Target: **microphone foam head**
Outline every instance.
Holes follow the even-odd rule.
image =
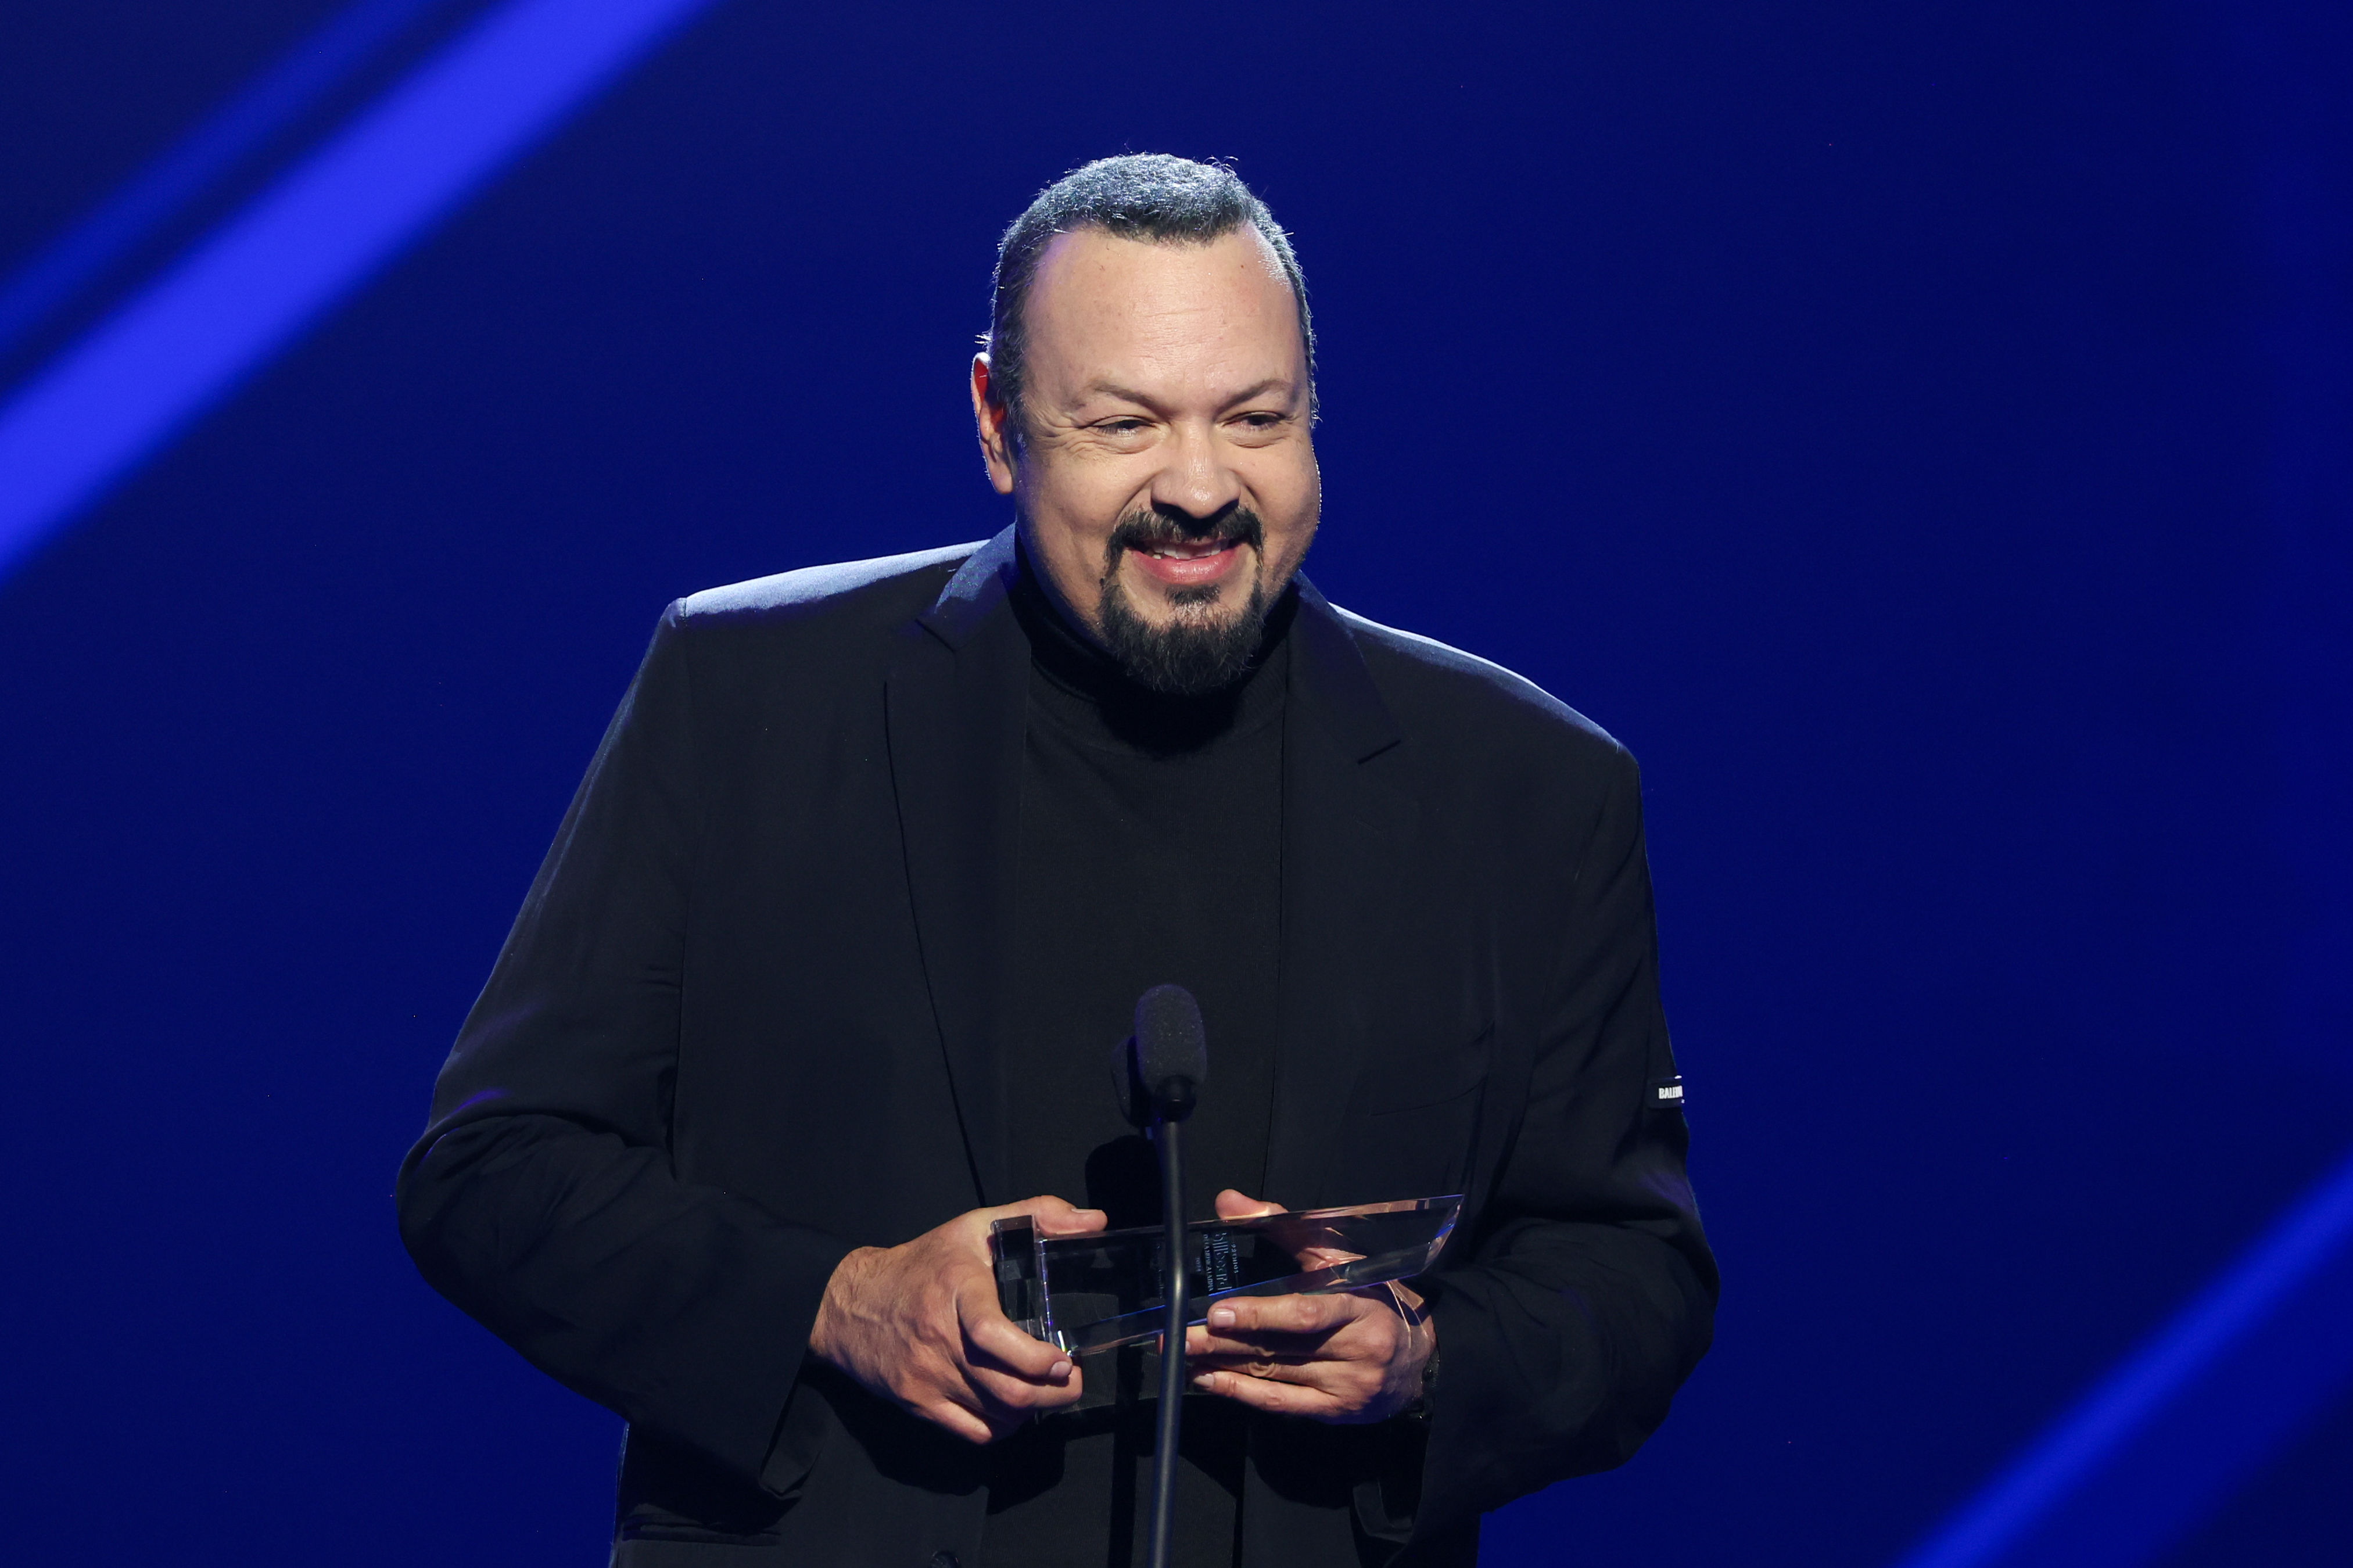
[[[1138,1077],[1155,1091],[1171,1079],[1184,1078],[1198,1088],[1207,1079],[1207,1058],[1205,1034],[1198,1002],[1187,989],[1174,984],[1161,984],[1147,991],[1139,998],[1134,1014],[1134,1047]]]

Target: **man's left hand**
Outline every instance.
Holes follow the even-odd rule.
[[[1209,1311],[1207,1327],[1189,1330],[1187,1354],[1195,1367],[1194,1386],[1259,1409],[1336,1423],[1369,1423],[1388,1418],[1411,1405],[1421,1392],[1423,1370],[1435,1348],[1435,1328],[1419,1297],[1400,1284],[1324,1296],[1240,1297],[1218,1302]],[[1215,1200],[1219,1218],[1229,1220],[1281,1211],[1280,1205],[1260,1202],[1229,1189]]]

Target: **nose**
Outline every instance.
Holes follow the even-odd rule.
[[[1242,499],[1239,476],[1222,460],[1208,421],[1179,421],[1163,448],[1166,458],[1154,476],[1150,495],[1155,507],[1169,514],[1180,514],[1204,524],[1231,510]]]

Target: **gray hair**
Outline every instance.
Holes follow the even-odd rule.
[[[1314,338],[1303,277],[1290,241],[1267,207],[1229,168],[1166,154],[1131,154],[1090,162],[1045,188],[1003,234],[994,277],[990,331],[981,340],[989,355],[991,400],[1008,409],[1017,440],[1019,436],[1028,342],[1025,310],[1041,257],[1055,237],[1088,227],[1150,243],[1208,244],[1248,225],[1268,244],[1293,291],[1308,371],[1311,419],[1315,412]]]

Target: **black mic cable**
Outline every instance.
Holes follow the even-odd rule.
[[[1135,1005],[1134,1034],[1124,1046],[1118,1080],[1123,1108],[1133,1123],[1146,1127],[1158,1152],[1162,1184],[1164,1232],[1162,1257],[1165,1301],[1147,1560],[1148,1568],[1168,1568],[1186,1366],[1186,1337],[1189,1315],[1187,1256],[1180,1128],[1192,1110],[1207,1069],[1205,1036],[1197,1001],[1184,987],[1166,984],[1145,992]]]

